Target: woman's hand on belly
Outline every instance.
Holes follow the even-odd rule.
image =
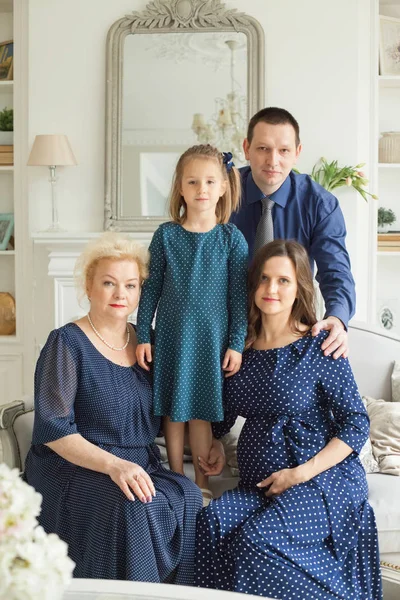
[[[126,460],[115,457],[115,461],[112,461],[108,470],[108,474],[113,481],[117,484],[128,499],[133,501],[135,499],[134,495],[143,503],[151,502],[156,493],[153,482],[145,470],[137,464]]]
[[[297,467],[293,468],[286,468],[276,472],[257,484],[258,489],[267,488],[265,492],[265,496],[268,497],[276,496],[281,494],[288,489],[307,480],[302,477],[302,471]]]
[[[260,488],[268,488],[265,494],[267,497],[281,494],[286,490],[295,485],[306,482],[323,472],[335,466],[341,462],[351,454],[353,450],[348,444],[337,438],[332,438],[325,447],[309,460],[304,463],[293,468],[286,468],[276,472],[256,485]]]

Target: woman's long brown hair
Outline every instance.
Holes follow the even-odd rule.
[[[262,313],[255,303],[255,295],[260,283],[265,262],[274,257],[286,257],[290,259],[294,267],[298,286],[296,299],[293,305],[290,317],[290,326],[294,333],[303,333],[298,326],[299,322],[311,328],[317,321],[315,309],[315,294],[311,269],[308,254],[304,247],[294,240],[285,240],[277,239],[260,248],[253,260],[250,267],[248,277],[248,304],[249,308],[248,323],[248,332],[246,342],[246,348],[250,347],[258,337],[261,331]]]

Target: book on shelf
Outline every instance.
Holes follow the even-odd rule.
[[[400,253],[400,244],[396,246],[392,245],[388,246],[385,245],[385,246],[378,245],[378,251],[381,252],[395,252]]]
[[[14,164],[13,145],[0,145],[0,166],[11,166]]]
[[[385,243],[400,242],[400,232],[390,232],[386,233],[379,233],[378,236],[378,244]]]

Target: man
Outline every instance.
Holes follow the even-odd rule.
[[[247,136],[243,144],[246,158],[251,166],[240,169],[242,181],[242,199],[240,209],[232,215],[231,220],[243,233],[248,243],[250,256],[263,244],[278,238],[295,239],[307,248],[312,268],[315,260],[317,267],[317,278],[326,307],[325,318],[313,326],[312,334],[316,335],[323,329],[331,332],[322,345],[325,355],[332,354],[333,358],[348,357],[347,323],[355,311],[355,288],[345,243],[346,230],[343,216],[337,198],[317,184],[307,175],[296,174],[292,170],[301,151],[301,147],[298,123],[288,111],[280,108],[269,107],[260,111],[250,120]]]

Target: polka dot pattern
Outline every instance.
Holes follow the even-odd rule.
[[[239,487],[226,493],[201,512],[198,519],[195,574],[195,585],[266,596],[282,600],[320,599],[365,600],[378,600],[382,598],[377,532],[373,510],[367,500],[368,491],[365,473],[357,455],[368,437],[369,423],[347,359],[334,360],[323,355],[321,344],[327,336],[326,331],[314,338],[308,335],[285,347],[266,351],[249,350],[244,354],[242,367],[238,374],[225,383],[225,422],[212,424],[217,438],[227,433],[239,414],[246,418],[238,443]],[[333,436],[341,439],[353,449],[353,453],[339,464],[307,482],[293,487],[273,499],[267,499],[255,485],[276,471],[302,464],[322,449]]]
[[[202,505],[202,496],[197,486],[185,477],[162,468],[155,440],[161,420],[153,416],[151,384],[148,374],[138,366],[122,367],[108,360],[96,349],[78,326],[70,324],[52,332],[38,360],[35,377],[35,418],[32,447],[27,457],[25,479],[44,497],[39,521],[46,531],[56,533],[69,544],[69,554],[76,564],[74,577],[166,582],[188,585],[193,584],[193,569],[196,517]],[[96,445],[121,458],[140,464],[151,477],[157,492],[151,503],[144,504],[138,500],[129,501],[109,476],[73,465],[47,447],[45,443],[77,432]]]
[[[247,325],[246,287],[247,269],[247,245],[242,234],[233,224],[218,225],[206,233],[189,232],[177,223],[165,223],[155,232],[150,247],[150,272],[148,280],[144,284],[138,312],[138,339],[140,343],[150,343],[152,319],[156,311],[154,373],[154,409],[156,415],[167,415],[174,421],[187,421],[191,419],[202,419],[208,421],[223,421],[222,395],[223,383],[222,360],[228,347],[239,352],[243,351]]]

